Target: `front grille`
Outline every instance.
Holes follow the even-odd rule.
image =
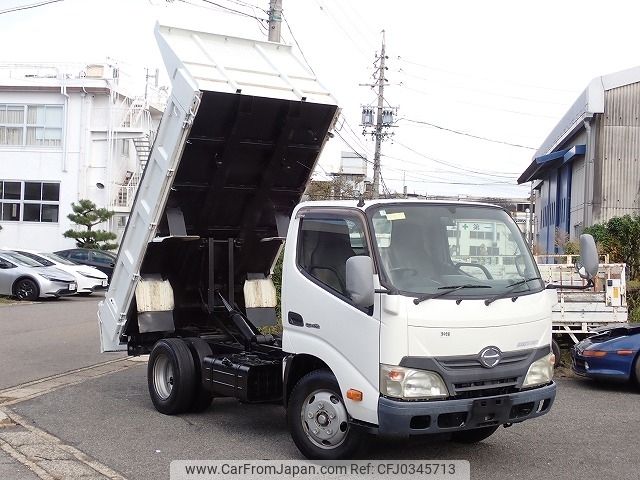
[[[510,378],[506,378],[460,383],[454,383],[454,398],[459,399],[478,398],[488,396],[503,395],[517,392],[517,387],[518,378],[512,377]]]
[[[470,356],[451,358],[444,357],[436,358],[437,362],[446,369],[457,370],[462,370],[482,367],[478,355]],[[514,352],[503,352],[502,357],[500,360],[499,365],[505,365],[514,364],[525,360],[530,356],[531,351],[518,351]]]

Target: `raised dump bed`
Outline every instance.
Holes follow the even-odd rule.
[[[268,277],[287,230],[290,214],[303,193],[338,112],[336,102],[288,46],[157,25],[155,34],[172,83],[172,91],[138,191],[118,256],[111,284],[99,309],[102,351],[130,349],[130,353],[143,353],[167,333],[216,337],[234,343],[242,340],[242,329],[253,328],[235,324],[229,310],[238,309],[260,326],[275,319],[273,288]],[[226,326],[216,320],[216,316],[229,320]]]

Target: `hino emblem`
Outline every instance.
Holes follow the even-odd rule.
[[[484,348],[479,354],[479,360],[482,366],[486,368],[492,368],[496,366],[500,362],[502,354],[498,348],[493,346],[489,346]]]

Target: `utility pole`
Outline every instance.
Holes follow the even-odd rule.
[[[282,8],[282,0],[270,0],[269,12],[268,29],[269,27],[268,36],[268,40],[274,42],[280,43],[281,39]]]
[[[375,83],[371,84],[361,84],[361,86],[367,86],[373,88],[377,88],[377,106],[362,106],[362,125],[364,128],[363,134],[371,134],[375,139],[375,146],[373,166],[374,171],[372,189],[372,198],[379,198],[379,194],[381,179],[381,143],[389,134],[386,129],[393,126],[394,118],[397,108],[389,106],[385,108],[384,88],[387,82],[385,74],[387,69],[386,64],[387,57],[386,52],[385,32],[383,29],[382,34],[382,45],[380,55],[376,58],[377,70],[374,74]],[[374,110],[375,112],[375,124],[374,121]],[[367,131],[368,128],[372,129]]]
[[[145,104],[147,103],[148,93],[149,79],[153,78],[154,80],[154,84],[156,88],[158,87],[159,69],[155,68],[155,74],[150,76],[149,71],[149,67],[145,68],[146,73],[145,78],[145,87],[144,98]]]
[[[375,135],[374,170],[373,183],[373,198],[379,198],[380,170],[380,160],[381,152],[382,132],[383,126],[382,122],[384,102],[385,70],[386,51],[385,38],[385,33],[383,29],[382,34],[382,43],[377,81],[378,91],[377,112],[376,116]]]

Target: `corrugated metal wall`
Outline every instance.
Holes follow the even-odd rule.
[[[605,112],[598,124],[597,151],[595,168],[594,203],[594,223],[600,223],[613,217],[628,214],[640,214],[640,83],[635,83],[610,90],[605,92]]]

